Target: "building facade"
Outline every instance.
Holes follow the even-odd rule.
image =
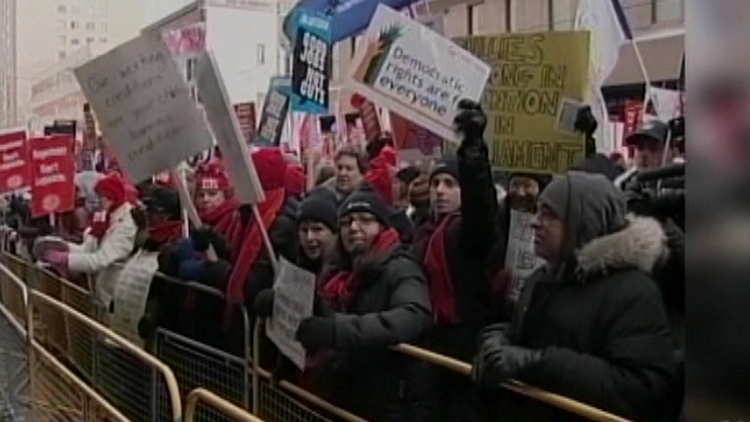
[[[23,121],[34,119],[46,123],[56,118],[71,118],[82,119],[82,110],[72,111],[80,102],[81,95],[74,78],[70,80],[72,68],[136,36],[143,22],[143,0],[60,0],[52,2],[47,0],[24,0],[17,2],[17,37],[16,41],[18,82],[17,86],[18,118]],[[54,114],[61,110],[65,116]],[[70,92],[74,87],[76,93]]]
[[[0,128],[5,128],[17,125],[16,62],[16,0],[0,0]]]

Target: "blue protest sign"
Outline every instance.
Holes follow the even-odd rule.
[[[332,67],[332,50],[330,40],[330,20],[324,15],[302,11],[299,16],[293,52],[292,87],[292,110],[316,114],[324,114],[329,112],[329,85]]]
[[[398,10],[417,2],[419,0],[300,0],[284,19],[284,32],[290,42],[294,43],[297,32],[298,21],[297,15],[304,11],[313,12],[328,15],[331,20],[331,36],[330,40],[333,44],[357,34],[366,28],[372,17],[378,4],[381,3]]]
[[[287,77],[272,77],[270,84],[264,103],[261,115],[258,134],[255,140],[255,145],[260,147],[267,146],[277,146],[279,145],[284,125],[288,112],[291,93],[291,79]]]

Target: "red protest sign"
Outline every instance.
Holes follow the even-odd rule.
[[[390,120],[393,139],[397,150],[418,150],[425,156],[432,156],[441,153],[442,148],[443,138],[431,131],[393,112],[390,112]]]
[[[31,183],[30,167],[27,140],[25,131],[14,131],[12,132],[0,133],[0,195],[29,187]]]
[[[257,124],[256,117],[255,104],[252,102],[235,104],[233,107],[238,120],[239,125],[246,142],[249,143],[253,141],[255,136]]]
[[[30,138],[29,145],[31,162],[32,186],[32,216],[37,217],[54,213],[68,212],[74,208],[74,198],[75,192],[74,183],[75,167],[73,147],[74,140],[71,136],[51,136],[39,138]]]

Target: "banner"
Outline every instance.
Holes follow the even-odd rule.
[[[75,69],[76,77],[98,118],[104,138],[114,152],[120,165],[133,182],[137,183],[147,179],[155,174],[173,169],[181,162],[212,147],[213,140],[189,93],[188,88],[164,43],[148,36],[140,36],[98,57]]]
[[[329,108],[329,86],[332,69],[332,45],[330,39],[330,20],[325,16],[304,11],[298,15],[300,20],[294,45],[293,56],[292,83],[293,99],[292,110],[318,114],[328,113]]]
[[[269,88],[264,102],[259,125],[258,136],[254,143],[258,146],[278,146],[281,138],[286,118],[288,113],[291,89],[291,79],[283,77],[272,77]]]
[[[32,217],[38,217],[55,213],[67,212],[74,208],[74,200],[75,190],[74,185],[75,167],[73,149],[74,139],[68,136],[50,136],[52,137],[30,138],[29,144],[31,163],[32,191],[31,199]]]
[[[255,103],[251,102],[246,102],[233,105],[233,108],[239,124],[241,132],[246,143],[250,143],[255,139],[257,125],[256,116]]]
[[[396,112],[401,115],[449,140],[455,140],[452,124],[459,100],[466,98],[479,101],[490,72],[489,66],[445,38],[398,12],[380,4],[376,12],[352,63],[349,83],[353,91],[360,93],[380,106]]]
[[[338,0],[334,1],[328,0],[303,0],[297,3],[283,21],[284,33],[290,42],[294,43],[299,24],[298,15],[305,11],[318,12],[330,16],[331,22],[331,43],[336,43],[355,35],[366,28],[376,10],[377,5],[381,3],[397,10],[409,6],[418,0]]]
[[[359,94],[354,94],[350,100],[352,107],[358,110],[361,116],[365,140],[368,141],[375,138],[382,133],[382,128],[378,111],[374,103]]]
[[[10,193],[19,190],[28,188],[31,183],[31,177],[27,138],[25,130],[19,130],[8,132],[0,132],[0,195]]]
[[[428,157],[439,155],[442,150],[443,138],[411,121],[402,117],[396,113],[390,111],[390,123],[394,141],[396,148],[399,152],[406,150],[415,150],[420,152],[423,156]]]
[[[493,164],[507,171],[543,173],[560,173],[585,157],[585,136],[574,132],[574,122],[588,87],[589,32],[549,32],[545,33],[461,37],[457,42],[492,66],[492,75],[482,98],[482,106],[488,117],[488,125],[484,137],[491,145]]]

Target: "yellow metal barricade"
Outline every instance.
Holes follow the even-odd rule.
[[[265,422],[259,418],[238,407],[206,389],[199,388],[192,391],[186,398],[185,413],[184,422]]]
[[[29,420],[30,387],[26,330],[26,317],[27,289],[22,280],[18,277],[4,265],[0,263],[0,420]]]
[[[3,256],[0,271],[0,302],[11,315],[17,323],[24,327],[26,326],[26,319],[27,287],[23,278],[19,276],[16,270],[20,269],[19,261],[11,260]],[[9,261],[15,270],[8,267]]]
[[[91,372],[79,374],[98,393],[129,419],[136,421],[180,421],[182,417],[182,408],[178,384],[170,368],[152,356],[87,316],[67,305],[39,292],[31,291],[29,295],[29,315],[40,314],[39,323],[46,324],[45,315],[60,315],[79,324],[88,331],[93,343],[90,359],[93,363]],[[44,339],[37,336],[38,331],[33,329],[34,320],[28,332],[33,333],[35,342],[41,343]],[[39,312],[43,309],[47,312]]]

